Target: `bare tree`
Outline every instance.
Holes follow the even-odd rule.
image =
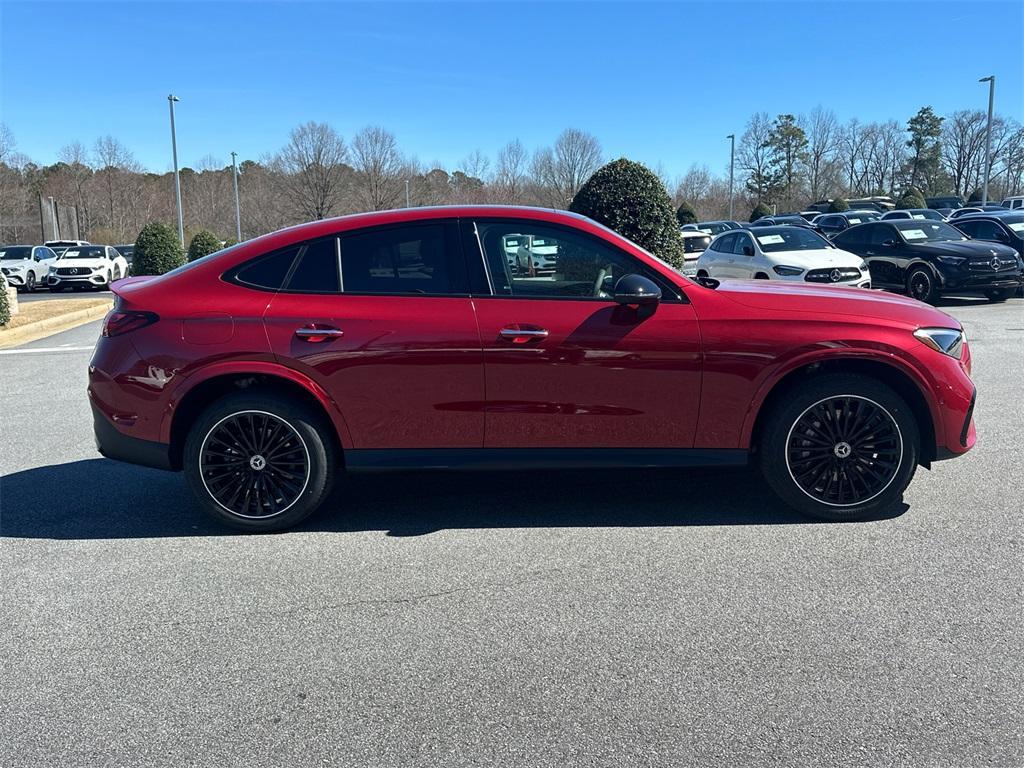
[[[518,204],[522,202],[527,171],[527,152],[520,140],[516,139],[506,144],[498,153],[498,166],[494,181],[499,198],[503,203]]]
[[[347,148],[341,136],[328,124],[310,121],[291,130],[289,142],[271,160],[271,166],[283,192],[299,215],[305,219],[323,219],[335,212],[341,202],[344,192],[344,165],[348,157]]]
[[[806,119],[801,119],[808,142],[806,150],[807,187],[811,201],[816,201],[825,196],[826,192],[837,185],[835,161],[840,140],[840,129],[834,113],[830,110],[823,109],[820,105],[813,109]]]
[[[553,148],[540,149],[534,156],[532,169],[542,195],[552,208],[566,208],[582,186],[600,166],[602,161],[602,152],[599,142],[590,134],[578,129],[567,129],[560,134]]]
[[[754,114],[749,120],[739,143],[737,158],[740,169],[746,173],[746,187],[758,202],[771,199],[778,187],[778,180],[773,170],[774,151],[770,143],[772,132],[772,120],[765,111]]]
[[[674,202],[677,206],[684,201],[697,208],[708,194],[712,181],[710,173],[707,167],[694,164],[687,171],[676,186]]]
[[[130,225],[126,215],[133,198],[132,191],[138,184],[138,176],[142,168],[129,150],[114,137],[107,135],[96,140],[93,149],[93,164],[96,169],[93,179],[100,184],[104,201],[107,232],[104,232],[104,239],[112,239],[123,242],[134,226]]]
[[[7,124],[0,122],[0,163],[6,163],[10,156],[14,151],[16,147],[15,137]]]
[[[353,165],[355,172],[356,186],[354,193],[362,208],[369,210],[383,210],[397,207],[402,198],[405,164],[393,134],[380,127],[366,127],[353,139]]]

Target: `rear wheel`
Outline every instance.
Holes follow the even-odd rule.
[[[926,303],[934,303],[939,295],[934,275],[927,267],[917,266],[907,275],[907,293],[913,298]]]
[[[758,445],[761,471],[769,485],[788,504],[808,516],[830,520],[853,520],[874,516],[898,502],[916,471],[919,448],[919,430],[911,409],[896,392],[873,378],[852,374],[832,374],[813,379],[792,392],[767,416]]]
[[[204,509],[218,520],[238,529],[254,532],[275,531],[293,526],[313,513],[328,495],[335,473],[335,447],[325,420],[303,405],[271,392],[240,392],[220,399],[207,408],[192,427],[185,443],[184,470],[189,484]]]

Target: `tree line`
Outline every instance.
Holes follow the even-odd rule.
[[[381,126],[369,126],[347,139],[326,123],[307,122],[293,129],[282,147],[257,159],[242,160],[239,171],[243,237],[251,237],[298,222],[361,211],[425,205],[495,203],[567,208],[581,187],[608,158],[597,138],[582,129],[566,129],[549,145],[531,150],[514,138],[492,155],[474,149],[454,169],[423,162],[402,150],[395,135]],[[819,199],[885,194],[897,197],[912,187],[926,194],[958,194],[966,198],[980,185],[984,173],[986,113],[964,109],[941,117],[926,105],[907,120],[864,123],[855,118],[842,123],[831,110],[819,107],[805,115],[757,113],[751,116],[737,142],[734,186],[737,218],[759,204],[796,211]],[[132,243],[146,222],[176,221],[172,174],[153,174],[114,136],[99,137],[90,146],[76,140],[59,149],[57,163],[42,166],[19,153],[12,132],[0,123],[0,242],[31,241],[39,238],[39,195],[76,208],[80,236],[93,242]],[[235,235],[232,167],[211,154],[180,170],[186,235],[208,229],[224,240]],[[723,140],[723,162],[715,169],[696,163],[680,176],[669,179],[659,166],[654,169],[677,205],[689,203],[701,219],[723,218],[729,214],[728,144]],[[1024,129],[1013,119],[996,116],[993,126],[990,197],[1019,192],[1024,186]]]

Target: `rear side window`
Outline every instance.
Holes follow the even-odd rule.
[[[247,286],[270,290],[279,290],[283,284],[286,277],[299,250],[299,246],[293,246],[256,259],[244,265],[235,272],[234,281]]]
[[[467,293],[464,263],[453,233],[447,231],[455,224],[447,222],[439,222],[391,227],[343,235],[341,242],[342,283],[344,293],[448,295]]]
[[[286,289],[290,292],[315,293],[337,293],[341,291],[339,275],[338,242],[337,238],[328,238],[309,242],[303,247],[298,263],[288,281]]]

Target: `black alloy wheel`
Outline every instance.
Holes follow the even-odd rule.
[[[927,303],[932,303],[936,298],[936,291],[934,277],[928,269],[923,267],[917,267],[909,275],[907,281],[907,292],[913,298],[919,301]]]
[[[872,400],[855,395],[844,395],[819,401],[804,411],[791,428],[786,445],[786,464],[793,481],[808,496],[821,503],[839,507],[856,506],[870,501],[883,492],[894,480],[902,459],[903,443],[898,424],[887,410]]]
[[[249,410],[232,414],[223,418],[208,431],[200,450],[200,469],[202,481],[211,497],[230,514],[244,518],[263,519],[283,514],[298,501],[310,480],[310,452],[298,431],[285,420],[271,413]]]

